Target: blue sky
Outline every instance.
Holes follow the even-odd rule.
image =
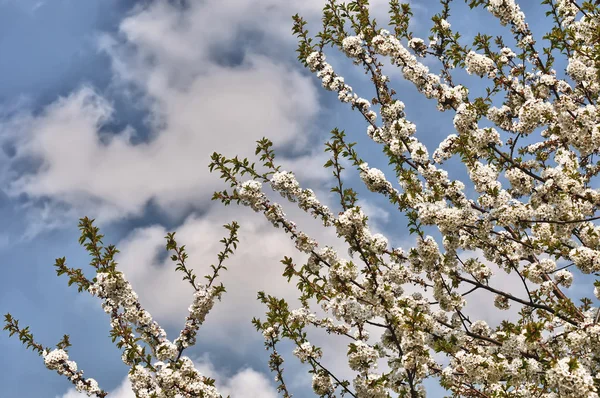
[[[239,388],[250,385],[267,397],[275,396],[260,335],[253,330],[249,320],[265,311],[254,299],[258,289],[289,298],[295,297],[294,287],[285,283],[279,261],[285,254],[300,259],[286,235],[249,210],[209,201],[213,191],[226,186],[207,168],[211,152],[252,157],[255,141],[264,136],[271,138],[286,169],[295,171],[302,185],[313,189],[337,211],[335,198],[327,194],[333,182],[322,166],[326,159],[323,144],[334,126],[345,130],[366,161],[392,175],[379,147],[367,139],[365,122],[322,88],[317,80],[296,61],[295,40],[291,33],[291,16],[297,12],[306,17],[312,34],[317,34],[323,1],[240,0],[184,2],[93,0],[0,0],[0,217],[0,254],[3,277],[0,281],[0,309],[30,326],[36,341],[51,347],[67,332],[71,337],[70,357],[113,396],[126,397],[122,384],[128,369],[120,360],[120,352],[108,339],[109,323],[98,300],[67,286],[67,278],[55,276],[54,259],[65,256],[69,267],[82,268],[91,279],[89,256],[78,244],[78,217],[95,217],[107,244],[114,243],[122,251],[116,260],[138,293],[142,304],[174,339],[180,329],[193,293],[165,256],[163,236],[175,229],[179,243],[185,245],[199,277],[221,249],[219,241],[226,231],[220,226],[232,220],[240,221],[240,250],[230,261],[224,282],[229,291],[214,309],[200,333],[197,346],[187,353],[236,397],[252,397]],[[46,369],[41,358],[3,331],[0,342],[4,360],[0,364],[0,397],[75,397],[68,380]],[[452,132],[452,114],[435,112],[435,102],[424,99],[394,71],[388,71],[411,120],[417,124],[418,135],[432,153],[443,138]],[[375,229],[387,233],[395,245],[410,244],[404,227],[385,200],[371,194],[363,203]],[[468,41],[483,27],[489,35],[505,31],[486,11],[469,12],[459,1],[450,21]],[[370,98],[373,89],[361,70],[335,51],[328,50],[328,59],[360,96]],[[302,229],[326,244],[341,245],[332,230],[325,230],[287,202],[283,207]],[[431,14],[439,9],[434,1],[415,1],[414,33],[426,39]],[[310,379],[290,354],[288,368],[297,397],[308,396]],[[344,366],[344,344],[323,342],[334,349],[326,360],[334,366]],[[546,25],[541,11],[527,2],[523,8],[533,28]],[[387,2],[380,0],[371,2],[380,23],[387,20]],[[346,174],[360,193],[364,193],[354,172]],[[454,168],[454,177],[465,177],[464,169]],[[477,89],[478,79],[464,78]]]

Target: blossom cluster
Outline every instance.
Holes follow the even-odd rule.
[[[194,344],[197,331],[212,307],[215,299],[218,295],[216,288],[200,287],[194,295],[194,300],[189,309],[189,314],[185,326],[180,335],[173,343],[166,338],[166,332],[153,320],[148,312],[142,309],[137,296],[121,272],[110,273],[98,272],[96,278],[96,282],[89,287],[90,293],[104,299],[103,308],[107,313],[111,313],[113,318],[111,325],[118,327],[123,320],[136,325],[136,329],[142,339],[151,346],[158,361],[152,366],[160,368],[154,379],[147,369],[131,361],[125,353],[122,361],[133,367],[129,376],[134,392],[139,396],[156,396],[173,397],[177,391],[187,396],[220,397],[215,388],[205,383],[202,376],[195,369],[189,358],[185,357],[179,358],[180,351]],[[180,369],[173,368],[173,364],[179,362],[183,363]],[[124,309],[121,317],[117,316],[117,311],[120,307]],[[137,354],[141,353],[140,346],[136,345]],[[169,366],[165,366],[162,361],[169,361]]]
[[[436,18],[438,36],[433,41],[438,53],[431,53],[423,40],[408,34],[397,14],[395,34],[367,22],[367,6],[358,3],[341,11],[334,2],[328,6],[324,23],[329,24],[321,38],[336,45],[357,65],[362,65],[375,85],[376,99],[360,98],[327,61],[322,46],[311,46],[300,20],[294,28],[302,39],[300,55],[324,87],[364,117],[367,136],[384,148],[396,170],[395,178],[359,159],[355,151],[339,136],[331,163],[335,166],[341,209],[336,215],[309,189],[303,189],[293,173],[267,163],[272,173],[262,174],[235,159],[214,162],[236,189],[233,194],[215,193],[227,205],[232,199],[263,214],[270,222],[290,235],[297,249],[309,257],[300,268],[287,257],[284,276],[297,278],[303,307],[290,311],[284,301],[258,294],[269,309],[267,322],[255,321],[272,353],[270,364],[283,395],[289,397],[276,344],[285,337],[295,343],[294,356],[311,368],[313,391],[320,396],[331,396],[338,391],[360,398],[390,397],[391,393],[412,398],[425,397],[424,380],[435,376],[454,396],[567,397],[598,397],[600,382],[600,309],[587,299],[578,307],[564,291],[574,284],[577,273],[592,274],[600,272],[599,190],[594,184],[600,169],[593,156],[600,154],[599,67],[595,55],[600,11],[580,10],[573,1],[558,0],[549,4],[560,30],[552,32],[553,49],[568,48],[564,79],[541,58],[521,7],[513,0],[488,0],[485,8],[513,33],[519,54],[498,39],[498,51],[480,43],[476,53],[454,40],[452,50],[443,47],[452,26],[443,18]],[[218,397],[216,390],[180,352],[195,343],[196,332],[221,291],[209,285],[197,288],[185,327],[174,343],[143,308],[122,273],[102,270],[87,290],[104,299],[103,307],[129,347],[123,359],[132,369],[129,376],[137,396],[172,397],[177,390],[186,396]],[[386,235],[371,232],[367,217],[351,190],[342,189],[338,154],[352,159],[367,190],[383,195],[408,217],[408,230],[417,240],[408,250],[393,247]],[[395,98],[379,58],[385,56],[420,93],[436,102],[439,111],[452,113],[452,131],[431,155],[418,136],[416,125],[408,119],[405,103]],[[322,247],[285,215],[282,206],[269,200],[262,190],[264,184],[320,221],[348,243],[349,260],[330,247]],[[323,352],[309,341],[304,329],[310,325],[350,339],[346,362],[357,374],[352,383],[340,381],[321,363]],[[485,290],[496,309],[507,310],[516,304],[522,307],[517,322],[507,321],[496,327],[467,315],[469,293]],[[486,98],[469,98],[469,89],[453,81],[448,60],[463,61],[467,72],[490,80],[493,85]],[[76,380],[77,369],[63,350],[43,353],[48,366]],[[131,323],[158,360],[153,366],[156,376],[139,364],[143,351],[126,332],[125,323]],[[441,164],[456,156],[461,158],[471,186],[451,178]],[[522,292],[503,292],[493,276],[501,272],[517,274]],[[435,55],[444,67],[443,73],[434,74],[421,58]],[[344,34],[343,15],[356,13],[353,23],[356,35]],[[314,299],[328,316],[321,319],[309,309]],[[92,393],[98,388],[91,379],[78,384],[81,389]],[[582,293],[600,298],[600,281]],[[253,177],[243,182],[236,177],[241,167]],[[425,289],[427,295],[408,291],[414,286]],[[379,105],[380,123],[373,105]]]
[[[407,45],[385,29],[367,29],[341,38],[341,51],[371,74],[380,107],[381,124],[369,101],[355,93],[326,61],[322,49],[307,52],[306,63],[328,90],[337,91],[339,99],[357,109],[366,120],[368,137],[387,148],[396,166],[398,190],[382,171],[352,157],[366,189],[386,196],[402,210],[410,211],[413,230],[419,233],[415,247],[406,255],[390,246],[385,236],[371,233],[361,206],[347,205],[332,223],[364,266],[342,259],[329,248],[311,250],[306,266],[295,274],[318,287],[322,308],[355,334],[347,356],[350,368],[360,373],[353,384],[356,397],[385,397],[390,391],[412,397],[425,396],[420,380],[437,373],[446,387],[458,395],[535,394],[544,382],[545,396],[595,397],[600,368],[588,360],[575,361],[582,353],[581,341],[595,341],[596,333],[586,322],[590,317],[570,301],[561,289],[574,284],[574,273],[557,265],[563,259],[584,273],[599,272],[600,236],[595,216],[600,200],[600,192],[590,187],[590,179],[599,172],[586,157],[599,151],[597,95],[597,65],[587,56],[598,18],[586,14],[577,20],[578,11],[572,2],[556,1],[556,11],[563,27],[570,27],[573,39],[585,44],[570,53],[566,71],[575,84],[559,78],[555,70],[545,67],[535,48],[535,42],[520,6],[513,0],[491,0],[486,3],[488,11],[511,29],[523,58],[501,42],[497,54],[487,47],[484,54],[465,49],[462,53],[467,72],[489,79],[506,95],[502,104],[469,100],[469,90],[431,72],[417,57],[427,57],[425,41],[407,34]],[[425,97],[436,100],[440,111],[453,111],[455,132],[443,140],[431,158],[427,147],[417,138],[415,124],[406,118],[404,102],[396,99],[374,57],[386,56]],[[495,330],[482,320],[471,320],[463,313],[469,292],[479,289],[491,292],[494,306],[505,311],[515,303],[530,308],[521,324]],[[459,154],[477,195],[469,199],[464,182],[451,180],[439,164]],[[493,285],[496,271],[516,272],[527,287],[525,296],[505,293]],[[425,281],[432,291],[438,311],[420,294],[407,294],[403,285]],[[542,136],[542,141],[518,148],[514,138],[505,140],[506,133],[533,137]],[[362,326],[369,324],[382,326],[381,339],[370,343]],[[442,365],[431,356],[433,348],[451,355],[450,365]],[[435,226],[441,234],[441,241],[421,230],[421,225]],[[308,343],[295,349],[296,354],[309,362]],[[375,372],[378,358],[389,358],[386,372]],[[485,259],[462,258],[477,249]],[[449,31],[450,25],[441,21],[438,29]],[[464,283],[471,289],[467,293],[456,288]],[[314,383],[317,395],[326,392]],[[493,125],[479,125],[484,117]],[[515,390],[506,391],[506,380]],[[593,292],[600,298],[600,287]]]
[[[61,349],[56,349],[49,352],[43,351],[44,363],[47,368],[52,370],[56,370],[58,374],[64,375],[75,384],[76,390],[79,392],[85,392],[87,396],[91,396],[100,393],[100,389],[96,380],[91,378],[85,379],[82,378],[83,371],[77,369],[77,365],[74,361],[70,361],[67,353]]]
[[[238,224],[234,222],[225,226],[230,232],[230,237],[221,240],[225,245],[225,250],[219,253],[219,266],[212,266],[214,274],[206,276],[208,283],[202,286],[195,283],[195,274],[185,266],[186,253],[183,246],[178,248],[171,232],[167,236],[167,250],[175,250],[177,254],[172,256],[173,261],[179,260],[177,270],[182,270],[196,291],[185,326],[175,343],[168,340],[165,332],[142,307],[136,294],[122,272],[117,271],[113,257],[118,251],[112,245],[105,248],[105,253],[101,257],[103,235],[98,235],[98,228],[93,226],[93,221],[85,217],[80,220],[81,237],[80,242],[94,256],[91,265],[97,270],[96,275],[91,281],[84,277],[82,271],[66,268],[64,259],[58,259],[56,265],[59,275],[66,273],[72,278],[69,284],[76,282],[81,290],[103,299],[102,308],[111,316],[113,342],[119,338],[117,348],[125,347],[122,357],[123,362],[132,368],[128,375],[133,391],[137,397],[157,398],[194,397],[214,398],[221,397],[214,385],[214,381],[204,376],[195,369],[190,358],[181,355],[184,349],[194,344],[197,331],[212,307],[215,298],[220,298],[224,286],[212,286],[220,269],[224,269],[222,262],[232,253],[237,241]],[[7,313],[5,329],[9,329],[11,333],[20,333],[21,339],[39,351],[47,367],[67,377],[79,391],[102,398],[107,395],[93,378],[83,378],[83,371],[77,369],[77,364],[69,359],[66,349],[69,345],[68,335],[57,345],[57,349],[44,348],[33,340],[33,336],[26,332],[28,328],[20,329],[17,322]],[[141,339],[153,350],[150,355],[138,344]],[[152,357],[156,358],[157,362],[151,363]]]
[[[465,60],[466,66],[466,70],[469,74],[473,74],[477,75],[481,77],[485,75],[491,77],[495,77],[495,68],[493,60],[484,55],[480,54],[470,51],[467,55]]]

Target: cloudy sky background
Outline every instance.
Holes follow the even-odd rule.
[[[317,34],[324,0],[119,1],[115,0],[0,0],[0,233],[0,308],[30,327],[37,342],[52,347],[66,333],[71,336],[70,358],[113,397],[133,397],[125,380],[128,369],[108,335],[111,328],[98,300],[67,285],[67,277],[55,277],[54,259],[66,256],[68,267],[83,268],[90,280],[93,276],[87,252],[78,245],[78,217],[95,217],[107,244],[115,244],[121,252],[116,259],[147,310],[167,330],[171,341],[179,334],[193,293],[166,255],[164,235],[177,230],[177,243],[186,245],[189,261],[200,278],[222,248],[218,241],[227,234],[222,225],[236,219],[241,224],[239,247],[222,279],[228,291],[200,331],[197,345],[185,352],[222,387],[222,393],[242,397],[277,397],[260,336],[249,322],[265,310],[255,299],[258,290],[286,298],[297,297],[293,284],[286,284],[279,261],[287,254],[299,263],[306,258],[298,254],[288,237],[250,209],[211,202],[212,192],[229,187],[207,168],[213,150],[229,156],[253,157],[256,140],[266,135],[274,142],[280,164],[295,173],[303,187],[309,187],[337,213],[340,203],[328,190],[334,184],[323,164],[327,160],[323,144],[334,127],[344,129],[364,160],[392,175],[380,147],[367,139],[365,121],[329,93],[296,59],[296,39],[291,32],[291,16],[297,12],[306,18],[311,35]],[[44,368],[42,359],[4,331],[0,336],[0,397],[77,397],[68,380]],[[407,117],[418,125],[418,135],[431,153],[452,130],[452,113],[441,114],[393,69],[384,70],[406,105]],[[353,170],[344,176],[360,193],[373,230],[385,233],[394,247],[412,245],[403,221],[384,198],[366,193]],[[494,35],[505,31],[485,10],[470,11],[459,1],[450,19],[468,43],[479,30]],[[370,99],[375,91],[362,71],[337,51],[327,51],[328,59],[360,96]],[[283,208],[299,227],[320,242],[345,250],[332,229],[326,229],[288,202]],[[286,375],[296,397],[310,396],[310,377],[287,349]],[[413,32],[426,39],[432,14],[440,9],[435,1],[413,1]],[[316,333],[313,340],[325,347],[325,363],[345,373],[346,342],[330,340]],[[534,29],[547,25],[540,8],[529,4],[522,7]],[[387,21],[387,1],[375,0],[371,7],[380,24]],[[498,322],[486,307],[469,307],[473,316]],[[473,91],[482,90],[479,80],[460,75]],[[452,162],[451,178],[465,178],[464,170]],[[498,282],[510,287],[509,278]]]

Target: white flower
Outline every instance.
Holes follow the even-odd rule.
[[[44,356],[44,361],[47,367],[48,366],[57,366],[61,361],[65,361],[68,360],[68,356],[66,352],[64,350],[60,349],[55,349],[48,353]]]
[[[369,168],[367,163],[363,163],[359,166],[361,170],[360,176],[369,190],[373,192],[387,192],[392,190],[391,183],[387,181],[384,174],[381,170],[374,168]]]
[[[586,368],[579,363],[577,359],[566,357],[560,359],[553,368],[548,371],[548,379],[553,388],[557,388],[560,396],[569,397],[598,397],[592,376]]]
[[[388,243],[388,241],[386,237],[381,234],[376,234],[372,236],[372,240],[371,247],[374,253],[381,254],[387,249]]]
[[[348,36],[342,40],[342,48],[348,57],[352,58],[356,58],[362,54],[363,54],[364,50],[362,47],[363,39],[358,36]]]
[[[480,54],[470,51],[467,55],[465,59],[466,67],[466,71],[470,74],[475,74],[481,77],[485,75],[490,75],[494,72],[495,68],[493,60],[484,55]]]
[[[513,25],[516,32],[524,32],[527,30],[527,26],[525,22],[525,16],[518,5],[516,4],[514,0],[490,0],[487,8],[493,15],[499,18],[501,23],[503,26],[509,23]]]
[[[591,273],[600,271],[600,253],[597,251],[584,246],[573,249],[569,252],[569,257],[582,272],[587,273]]]
[[[348,355],[348,359],[349,367],[354,370],[364,370],[369,369],[372,367],[376,367],[376,362],[379,357],[376,350],[372,347],[362,341],[358,340],[349,345]]]
[[[319,395],[325,395],[333,392],[333,387],[332,382],[330,376],[326,372],[322,371],[318,371],[313,374],[312,382],[312,386],[315,393]]]
[[[506,310],[510,308],[510,303],[508,298],[502,295],[499,294],[495,296],[494,304],[497,308],[502,310]]]
[[[294,349],[293,354],[300,359],[301,363],[307,362],[309,358],[318,359],[321,357],[320,351],[316,350],[314,346],[308,342],[304,342],[298,347]]]
[[[554,274],[555,280],[556,283],[562,285],[568,289],[571,285],[573,281],[573,274],[569,271],[564,269],[559,271],[558,271]]]
[[[408,44],[409,48],[413,49],[416,53],[421,53],[427,49],[427,45],[425,43],[423,39],[417,38],[413,38],[409,40]]]
[[[489,336],[490,334],[491,329],[490,328],[486,322],[482,320],[477,320],[471,324],[471,331],[477,334],[484,336]]]
[[[252,207],[255,211],[259,211],[261,209],[260,205],[261,205],[263,201],[262,184],[258,181],[252,180],[248,180],[235,189],[243,203],[247,204]]]
[[[166,341],[157,346],[156,352],[156,356],[159,361],[163,361],[169,359],[175,359],[178,354],[178,347],[174,344],[168,341]]]

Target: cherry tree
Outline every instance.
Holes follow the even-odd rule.
[[[378,27],[366,0],[345,3],[329,0],[323,10],[322,31],[311,38],[303,18],[295,14],[293,32],[299,38],[298,59],[341,101],[364,117],[367,136],[381,146],[395,174],[392,179],[363,160],[345,132],[334,128],[324,150],[331,156],[324,166],[331,169],[340,207],[337,215],[310,189],[301,187],[294,174],[276,163],[272,142],[263,137],[255,148],[264,170],[260,172],[251,160],[214,153],[210,165],[233,189],[215,192],[212,200],[246,205],[289,235],[308,260],[300,265],[285,256],[283,275],[296,283],[301,295],[299,308],[263,291],[257,297],[267,308],[266,318],[252,320],[270,352],[269,364],[284,398],[293,396],[286,381],[280,342],[294,343],[293,354],[308,367],[317,397],[426,397],[425,379],[434,379],[454,397],[597,397],[600,384],[600,310],[590,297],[600,298],[600,265],[599,188],[595,188],[600,164],[594,157],[600,150],[600,113],[596,104],[600,90],[600,5],[598,1],[542,0],[553,28],[537,43],[520,6],[513,0],[467,0],[469,8],[484,8],[506,28],[506,36],[479,34],[467,44],[449,22],[453,0],[441,0],[427,41],[410,32],[411,6],[391,0],[389,29]],[[81,219],[82,238],[98,272],[91,282],[78,270],[66,268],[64,259],[57,259],[57,272],[70,276],[70,282],[105,300],[102,307],[111,315],[114,341],[117,337],[137,397],[219,397],[213,380],[198,373],[182,351],[195,343],[195,332],[225,288],[214,283],[237,242],[237,223],[225,225],[231,233],[204,285],[196,284],[193,272],[186,267],[184,247],[178,247],[173,234],[167,235],[167,248],[196,291],[186,325],[173,343],[142,306],[113,259],[118,250],[109,245],[102,254],[101,237],[89,218]],[[421,94],[437,103],[437,110],[453,114],[453,131],[430,156],[415,124],[409,120],[384,68],[396,68]],[[354,167],[368,190],[384,196],[408,221],[407,234],[415,240],[412,248],[393,247],[385,235],[372,232],[355,190],[342,182],[343,165]],[[84,379],[67,354],[68,336],[53,351],[36,343],[28,330],[7,314],[5,327],[44,356],[45,365],[68,377],[79,390],[105,397],[93,379]],[[347,258],[328,246],[323,247],[286,217],[282,206],[266,197],[263,183],[335,231],[349,246]],[[310,342],[307,330],[318,328],[347,341],[347,364],[354,373],[353,379],[344,379],[323,364],[323,349]],[[325,49],[338,48],[369,76],[376,94],[371,100],[361,97],[327,61]],[[487,292],[489,309],[501,312],[518,305],[518,316],[494,326],[466,314],[467,301],[474,292]],[[476,97],[460,82],[462,70],[486,83],[485,95]],[[470,177],[466,181],[451,180],[446,161],[458,158]],[[519,282],[519,293],[508,292],[494,283],[497,274],[512,274]],[[566,293],[577,278],[578,286],[586,286],[579,304]],[[553,66],[561,57],[567,64],[559,74]],[[137,342],[144,341],[153,351],[149,354]]]

